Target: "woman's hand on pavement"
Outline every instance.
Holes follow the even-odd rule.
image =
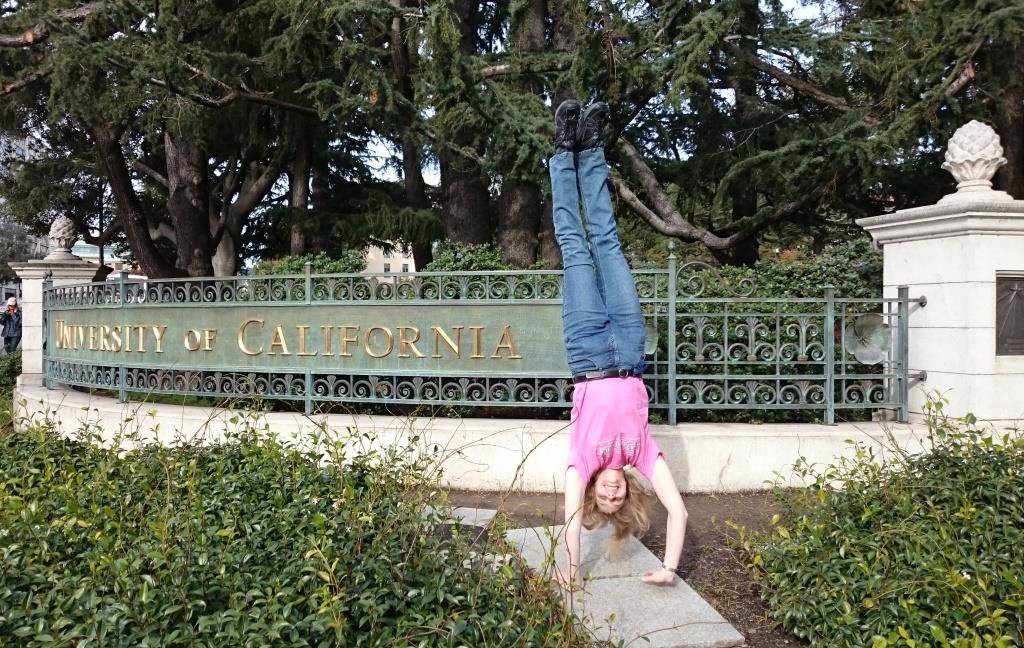
[[[643,581],[650,584],[663,585],[670,585],[675,584],[676,576],[675,572],[665,568],[663,568],[658,570],[646,572],[642,577]]]

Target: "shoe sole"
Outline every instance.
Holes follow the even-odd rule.
[[[606,125],[608,120],[609,110],[608,104],[604,102],[595,102],[586,108],[582,113],[579,118],[577,130],[577,136],[575,142],[578,149],[582,143],[582,139],[579,136],[583,130],[582,126],[586,123],[588,118],[595,112],[603,112],[604,114],[601,120],[601,131]],[[604,133],[599,133],[599,140]]]

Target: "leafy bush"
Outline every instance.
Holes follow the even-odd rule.
[[[882,293],[882,253],[872,248],[870,239],[862,238],[827,246],[817,255],[790,260],[775,258],[761,260],[752,267],[719,267],[708,278],[708,291],[704,296],[735,296],[742,281],[752,282],[754,297],[802,298],[823,297],[825,285],[834,287],[836,296],[844,298],[879,298]],[[716,281],[718,275],[726,281]]]
[[[855,456],[819,470],[801,462],[799,472],[814,481],[808,489],[775,492],[782,509],[769,533],[749,535],[741,529],[740,540],[750,558],[772,616],[791,632],[817,646],[954,646],[1024,646],[1024,438],[1010,435],[998,438],[978,426],[972,415],[955,421],[943,414],[943,401],[934,399],[929,406],[928,425],[932,446],[931,453],[908,456],[892,446],[892,460],[881,464],[868,447],[858,444]]]
[[[21,350],[12,353],[0,355],[0,432],[9,427],[12,419],[12,394],[18,376],[21,372]]]
[[[359,273],[366,269],[365,253],[361,250],[351,249],[343,251],[339,257],[331,257],[324,253],[320,253],[316,255],[288,256],[259,263],[254,269],[254,273],[258,275],[292,275],[305,273],[305,263],[312,263],[312,272],[316,274],[330,274]]]
[[[395,452],[379,455],[359,451],[356,444],[330,447],[330,457],[288,448],[248,427],[217,447],[145,447],[119,454],[86,442],[62,438],[42,428],[0,438],[0,635],[8,646],[259,646],[525,645],[538,646],[588,646],[549,589],[512,560],[489,561],[469,550],[466,540],[438,535],[422,515],[430,484],[420,463]],[[334,461],[342,452],[352,456],[341,470]]]
[[[425,271],[441,272],[476,271],[491,271],[512,270],[513,268],[502,260],[499,251],[490,245],[482,244],[468,244],[455,241],[445,241],[434,254],[433,261],[424,268]]]

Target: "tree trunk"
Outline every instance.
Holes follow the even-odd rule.
[[[108,178],[130,249],[137,260],[143,272],[150,278],[165,278],[181,275],[162,256],[150,236],[148,225],[141,203],[135,190],[119,140],[118,129],[111,123],[91,124],[91,133]]]
[[[330,172],[325,150],[318,150],[320,154],[314,161],[311,180],[311,200],[313,209],[318,212],[325,208],[330,198]],[[329,246],[329,239],[324,230],[328,229],[324,223],[317,221],[313,235],[309,241],[308,253],[317,254],[328,251]],[[322,141],[326,148],[326,140],[322,140]]]
[[[541,206],[541,220],[538,238],[538,257],[544,261],[544,267],[550,269],[560,268],[562,261],[561,252],[554,234],[552,207],[550,200],[544,200]]]
[[[539,233],[542,195],[537,183],[527,180],[506,178],[497,205],[497,215],[496,242],[503,260],[517,267],[529,267],[536,258]],[[544,47],[545,0],[530,0],[525,14],[514,35],[514,45],[519,50],[526,53],[540,53]],[[518,83],[521,92],[541,95],[544,86],[535,79],[524,79]]]
[[[572,51],[576,49],[578,41],[574,22],[570,13],[570,0],[550,0],[549,9],[553,23],[553,33],[552,44],[555,51]],[[549,201],[545,201],[541,208],[541,219],[538,236],[538,256],[544,260],[545,268],[555,268],[561,266],[562,259],[555,235],[552,216],[552,207]],[[554,89],[552,108],[553,112],[561,102],[572,97],[572,89],[564,84]]]
[[[1024,199],[1024,42],[1014,47],[1008,67],[1009,79],[998,101],[996,121],[999,134],[1007,163],[999,170],[994,179],[995,188],[1005,191],[1018,200]]]
[[[291,255],[304,255],[307,251],[307,238],[306,234],[308,223],[305,217],[309,204],[309,191],[312,151],[312,126],[304,122],[298,125],[298,133],[295,152],[289,171],[289,188],[290,244],[289,251]]]
[[[398,128],[401,140],[403,168],[403,177],[406,202],[411,208],[424,209],[430,205],[426,193],[426,184],[422,174],[421,148],[413,128],[417,116],[415,109],[415,91],[410,74],[413,61],[409,45],[404,35],[412,32],[407,32],[405,22],[399,14],[393,17],[389,35],[389,45],[392,56],[392,69],[394,76],[394,87],[398,100],[399,113],[401,122]],[[433,260],[431,241],[412,241],[412,248],[414,263],[417,270],[421,270]],[[391,5],[400,9],[407,5],[404,0],[390,0]]]
[[[527,182],[506,182],[497,203],[497,214],[499,226],[495,237],[503,260],[517,267],[524,268],[532,264],[537,257],[538,232],[541,221],[541,191],[535,183]]]
[[[752,157],[759,148],[756,138],[759,131],[755,130],[758,97],[757,92],[756,70],[744,59],[734,59],[731,63],[728,81],[735,93],[734,132],[753,132],[737,149],[739,156],[735,162]],[[731,214],[733,222],[751,217],[756,213],[758,201],[757,187],[752,183],[749,174],[744,173],[734,180],[729,192],[731,203]],[[755,237],[752,241],[744,241],[739,248],[722,253],[712,252],[718,260],[731,265],[752,265],[759,257],[757,241]],[[740,34],[757,35],[760,22],[758,0],[742,0],[743,12],[739,28]],[[741,39],[739,47],[753,57],[757,57],[757,42],[750,39]]]
[[[753,266],[759,259],[759,244],[757,238],[745,238],[740,240],[730,248],[718,249],[709,248],[709,250],[716,261],[724,265],[739,266]]]
[[[460,149],[482,152],[479,129],[465,127],[456,130],[452,137],[452,147],[443,149],[440,153],[442,216],[446,237],[451,240],[474,244],[489,243],[491,239],[488,184],[482,168],[476,160],[461,153]],[[480,8],[479,3],[466,0],[455,0],[455,11],[460,35],[460,54],[467,56],[476,55],[476,42]]]
[[[176,267],[193,277],[213,275],[211,241],[209,227],[209,200],[206,151],[198,145],[165,132],[164,140],[167,169],[168,193],[167,206],[175,232],[177,247]]]

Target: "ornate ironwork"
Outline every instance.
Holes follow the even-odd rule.
[[[649,344],[646,383],[652,410],[664,412],[671,423],[679,411],[707,409],[816,410],[830,423],[842,409],[893,409],[905,416],[908,373],[906,362],[906,293],[895,299],[841,299],[827,291],[823,299],[752,298],[753,283],[746,280],[729,284],[718,271],[705,264],[687,263],[676,269],[672,257],[668,268],[636,270],[634,274],[645,316]],[[90,363],[58,354],[51,343],[43,359],[49,382],[131,392],[167,393],[219,397],[260,397],[319,403],[369,403],[444,404],[476,406],[567,407],[572,402],[570,377],[531,367],[529,357],[509,375],[496,375],[498,363],[481,362],[476,372],[424,363],[425,370],[350,368],[321,359],[303,366],[300,359],[274,357],[274,364],[245,369],[231,366],[154,367],[125,355],[124,362]],[[136,281],[126,279],[46,289],[44,297],[48,321],[57,322],[80,310],[96,309],[95,322],[129,322],[133,307],[238,307],[246,304],[279,306],[378,308],[397,303],[462,307],[495,303],[558,309],[562,289],[561,272],[528,271],[509,273],[486,272],[367,275],[303,275]],[[119,320],[106,309],[119,309],[126,317]],[[551,331],[549,336],[560,340],[560,331]],[[198,334],[190,343],[201,344]]]

